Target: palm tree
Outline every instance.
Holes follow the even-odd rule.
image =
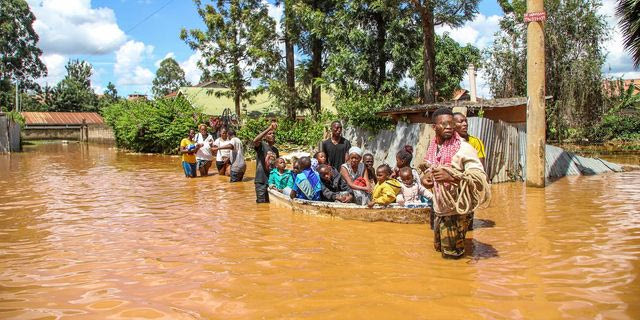
[[[635,68],[640,67],[640,0],[619,0],[616,12],[620,19],[619,23],[624,36],[624,46],[631,53]]]

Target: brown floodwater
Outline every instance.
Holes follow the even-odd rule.
[[[149,318],[160,319],[308,318],[543,319],[640,319],[640,172],[564,178],[543,189],[525,189],[521,183],[494,184],[492,207],[476,213],[476,230],[468,234],[468,256],[460,260],[444,260],[432,249],[432,233],[427,226],[339,220],[293,213],[285,209],[254,203],[253,181],[231,184],[221,176],[185,180],[177,157],[127,154],[108,147],[58,143],[24,147],[26,152],[0,156],[0,319],[54,319]]]

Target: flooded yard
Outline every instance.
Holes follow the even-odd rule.
[[[494,184],[492,206],[476,213],[476,230],[468,234],[468,256],[460,260],[444,260],[432,249],[433,234],[427,226],[361,222],[295,214],[285,209],[256,204],[252,180],[231,185],[221,176],[185,180],[177,157],[127,154],[104,146],[59,143],[25,146],[25,152],[0,156],[0,319],[66,318],[155,318],[178,319],[209,318],[315,318],[536,319],[575,318],[640,319],[640,172],[562,178],[543,189],[525,189],[522,183]]]

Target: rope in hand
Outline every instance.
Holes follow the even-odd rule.
[[[486,175],[482,170],[476,169],[469,169],[463,172],[450,167],[441,167],[457,180],[459,180],[457,187],[452,184],[444,184],[436,182],[434,189],[435,195],[434,199],[444,199],[445,207],[453,207],[456,214],[466,214],[474,211],[484,204],[489,202],[491,197],[490,190],[490,186],[486,179]],[[435,200],[440,202],[443,200]]]

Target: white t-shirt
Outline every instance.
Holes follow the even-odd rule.
[[[229,141],[234,145],[234,149],[232,153],[232,165],[231,170],[236,172],[240,172],[244,171],[246,167],[246,163],[245,161],[243,151],[244,153],[243,145],[242,141],[238,137],[234,137]]]
[[[202,138],[204,137],[199,133],[197,133],[194,139],[195,143],[203,143],[203,145],[196,153],[196,159],[199,160],[205,160],[209,161],[213,159],[213,155],[211,149],[211,148],[214,143],[213,136],[209,134],[208,134],[206,138]]]
[[[233,159],[231,158],[232,150],[230,149],[222,149],[218,151],[216,155],[216,161],[222,161],[223,157],[227,157],[232,163]],[[222,140],[222,138],[219,138],[215,140],[214,145],[221,147],[232,144],[231,140]]]

